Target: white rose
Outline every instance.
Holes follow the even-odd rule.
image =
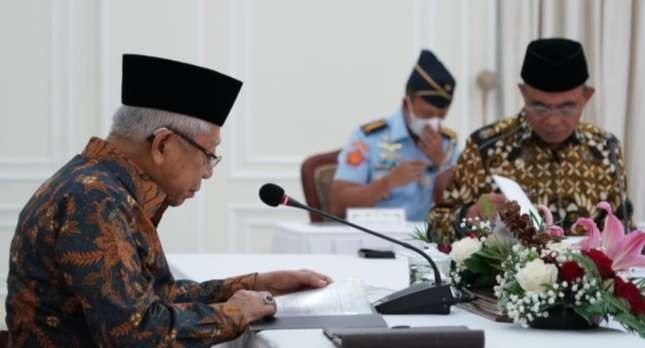
[[[451,251],[449,255],[456,263],[461,265],[465,260],[473,254],[481,249],[481,242],[477,239],[468,237],[452,243]]]
[[[556,266],[552,264],[545,264],[542,259],[538,258],[529,262],[517,272],[516,278],[522,288],[528,292],[530,291],[538,293],[543,293],[545,290],[544,284],[551,284],[557,281],[558,271]]]

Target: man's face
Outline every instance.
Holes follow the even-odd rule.
[[[163,129],[156,133],[150,152],[156,168],[150,176],[161,188],[167,195],[167,202],[172,206],[179,206],[188,198],[192,198],[201,186],[201,180],[211,178],[213,171],[206,154],[181,136],[170,130]],[[220,141],[220,128],[213,126],[209,133],[194,137],[192,140],[207,151],[214,154]]]
[[[584,85],[568,91],[558,92],[547,92],[539,90],[525,84],[520,84],[519,88],[523,96],[525,103],[525,112],[527,120],[537,135],[551,148],[557,148],[573,133],[581,117],[584,107],[593,94],[594,89]]]

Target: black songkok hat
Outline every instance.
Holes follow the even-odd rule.
[[[589,77],[587,65],[582,45],[578,42],[572,40],[560,38],[552,38],[534,40],[528,45],[521,73],[521,76],[526,84],[543,91],[552,92],[557,92],[570,90],[583,84]]]
[[[161,58],[131,54],[123,54],[122,94],[122,104],[131,106],[152,108],[195,117],[219,126],[223,125],[231,109],[242,86],[242,82],[212,70],[189,64]]]
[[[415,92],[415,94],[422,97],[427,101],[437,107],[444,108],[450,105],[456,85],[456,83],[452,75],[433,53],[428,50],[422,50],[417,63],[408,80],[407,85],[407,89]]]

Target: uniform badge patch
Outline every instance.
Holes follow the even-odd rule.
[[[356,141],[352,143],[352,150],[348,152],[346,161],[348,165],[354,166],[358,166],[362,164],[365,159],[364,153],[368,152],[368,145],[360,141]]]
[[[363,153],[359,150],[351,150],[347,155],[347,163],[352,166],[358,166],[362,164],[364,160],[364,158]]]

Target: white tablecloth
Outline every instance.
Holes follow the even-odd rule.
[[[398,289],[405,287],[408,281],[407,264],[406,259],[368,260],[348,255],[276,255],[272,254],[256,255],[225,254],[215,255],[186,255],[170,254],[168,259],[174,274],[179,278],[187,277],[199,281],[215,278],[221,278],[256,271],[308,268],[326,273],[338,280],[349,277],[358,277],[368,286]],[[637,336],[626,333],[614,322],[608,327],[587,331],[553,331],[526,329],[511,324],[497,323],[454,307],[450,315],[411,315],[401,316],[389,315],[384,317],[389,325],[431,326],[436,325],[465,325],[472,329],[481,329],[485,330],[486,347],[491,348],[519,347],[526,348],[554,348],[559,347],[574,348],[578,347],[619,348],[645,347],[645,341]],[[228,347],[282,347],[333,348],[333,344],[324,337],[321,330],[277,330],[244,335]]]
[[[355,254],[359,248],[374,248],[391,250],[395,246],[391,243],[345,225],[334,223],[285,222],[277,224],[278,230],[274,237],[272,247],[274,253],[287,253],[308,254],[312,253],[331,254]],[[424,223],[407,222],[404,228],[383,230],[375,228],[376,231],[400,240],[410,242],[411,238],[410,234],[417,228],[423,228]]]

